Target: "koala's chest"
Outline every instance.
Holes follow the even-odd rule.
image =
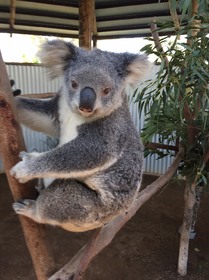
[[[77,127],[82,124],[85,123],[85,119],[77,114],[71,111],[66,102],[62,101],[60,105],[59,111],[60,131],[60,138],[59,145],[62,145],[76,138],[78,134]]]

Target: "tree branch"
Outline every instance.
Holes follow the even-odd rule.
[[[151,23],[150,27],[154,41],[156,49],[162,54],[162,58],[164,62],[166,67],[170,66],[169,65],[169,61],[167,57],[168,56],[166,56],[161,43],[159,38],[159,34],[157,30],[157,26],[154,22],[152,23]]]
[[[177,152],[178,151],[178,147],[173,145],[169,145],[160,143],[149,142],[144,146],[147,148],[155,150],[157,149],[161,149],[172,150]]]
[[[12,94],[10,84],[4,63],[0,52],[0,144],[0,152],[7,177],[12,194],[15,200],[26,198],[34,198],[36,195],[34,187],[31,183],[21,184],[11,176],[9,172],[12,167],[20,160],[18,156],[20,151],[25,150],[25,147],[21,130],[16,115],[13,95]],[[44,229],[43,225],[38,224],[30,219],[20,215],[20,220],[27,245],[31,255],[36,275],[38,280],[46,280],[49,275],[54,271],[54,263],[50,255],[45,242]]]
[[[143,190],[140,192],[129,209],[124,213],[118,216],[112,221],[105,226],[93,232],[92,235],[86,245],[74,256],[70,262],[66,264],[63,268],[49,278],[49,280],[64,280],[69,279],[74,280],[78,280],[82,279],[82,277],[88,265],[93,258],[104,248],[110,243],[116,234],[136,212],[142,205],[146,202],[168,182],[172,178],[175,173],[178,166],[184,155],[184,151],[183,148],[180,148],[178,153],[175,158],[172,164],[164,175],[160,176],[156,181],[149,185]],[[85,260],[84,264],[81,263]]]

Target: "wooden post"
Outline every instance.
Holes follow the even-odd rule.
[[[15,22],[16,8],[16,0],[10,0],[10,26],[11,34],[12,36],[12,30],[13,32]]]
[[[93,12],[94,10],[95,0],[79,0],[79,46],[90,50],[91,49],[91,45],[93,28],[94,13]]]
[[[20,151],[25,150],[25,147],[21,130],[16,115],[13,95],[12,95],[10,83],[8,78],[5,65],[0,52],[0,144],[0,152],[9,184],[14,200],[18,200],[26,198],[35,198],[36,194],[33,183],[21,184],[14,178],[10,175],[10,169],[20,160],[18,155]],[[55,269],[53,260],[50,255],[45,240],[44,226],[36,223],[32,220],[23,216],[19,216],[25,238],[26,243],[30,253],[36,274],[38,280],[45,280],[53,273]]]
[[[94,48],[97,47],[97,25],[96,16],[95,7],[95,3],[93,5],[93,31],[92,29],[93,33],[93,37],[92,38],[93,42],[93,46]],[[93,1],[95,2],[95,0]]]

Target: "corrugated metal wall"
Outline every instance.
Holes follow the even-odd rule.
[[[22,94],[37,93],[56,92],[60,87],[62,83],[62,79],[55,79],[51,81],[47,76],[45,68],[39,65],[7,64],[6,67],[8,72],[9,78],[15,80],[15,88],[21,88]],[[32,131],[30,129],[23,127],[23,132],[26,144],[27,150],[30,151],[45,151],[50,148],[49,139],[44,134]],[[159,160],[156,159],[156,156],[152,156],[145,159],[145,172],[157,174],[163,174],[167,168],[170,164],[172,159],[169,157]],[[139,119],[138,106],[132,100],[130,104],[131,113],[135,124],[139,132],[143,128],[144,118],[143,114]],[[144,78],[154,79],[157,68],[155,66],[149,74],[149,76]],[[0,171],[2,172],[4,167],[0,163]],[[130,89],[130,99],[131,101],[132,92]],[[157,142],[157,136],[153,141]]]
[[[173,160],[173,157],[167,156],[161,159],[158,159],[158,155],[153,155],[145,158],[145,171],[146,173],[157,174],[164,174],[167,169],[171,164]],[[134,103],[134,102],[132,98],[134,92],[130,90],[129,94],[130,98],[130,108],[133,120],[135,124],[135,125],[139,132],[144,126],[145,117],[143,113],[143,111],[139,117],[138,103]],[[142,90],[144,86],[143,81],[150,80],[154,80],[157,72],[159,71],[159,66],[157,66],[153,65],[153,66],[147,74],[143,79],[142,83],[139,86],[139,91],[143,91]],[[157,143],[159,142],[158,137],[157,135],[153,137],[152,142]]]

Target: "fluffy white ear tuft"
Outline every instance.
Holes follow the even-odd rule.
[[[139,55],[128,65],[127,69],[128,73],[126,80],[126,83],[131,84],[129,85],[135,86],[141,82],[146,75],[150,70],[151,68],[151,64],[148,60],[147,56],[145,55]]]
[[[64,68],[69,59],[71,55],[71,51],[69,45],[65,42],[61,40],[54,40],[52,41],[46,41],[43,45],[42,43],[41,49],[38,53],[39,58],[40,58],[42,63],[48,68],[50,77],[53,78],[60,76],[64,73]]]

